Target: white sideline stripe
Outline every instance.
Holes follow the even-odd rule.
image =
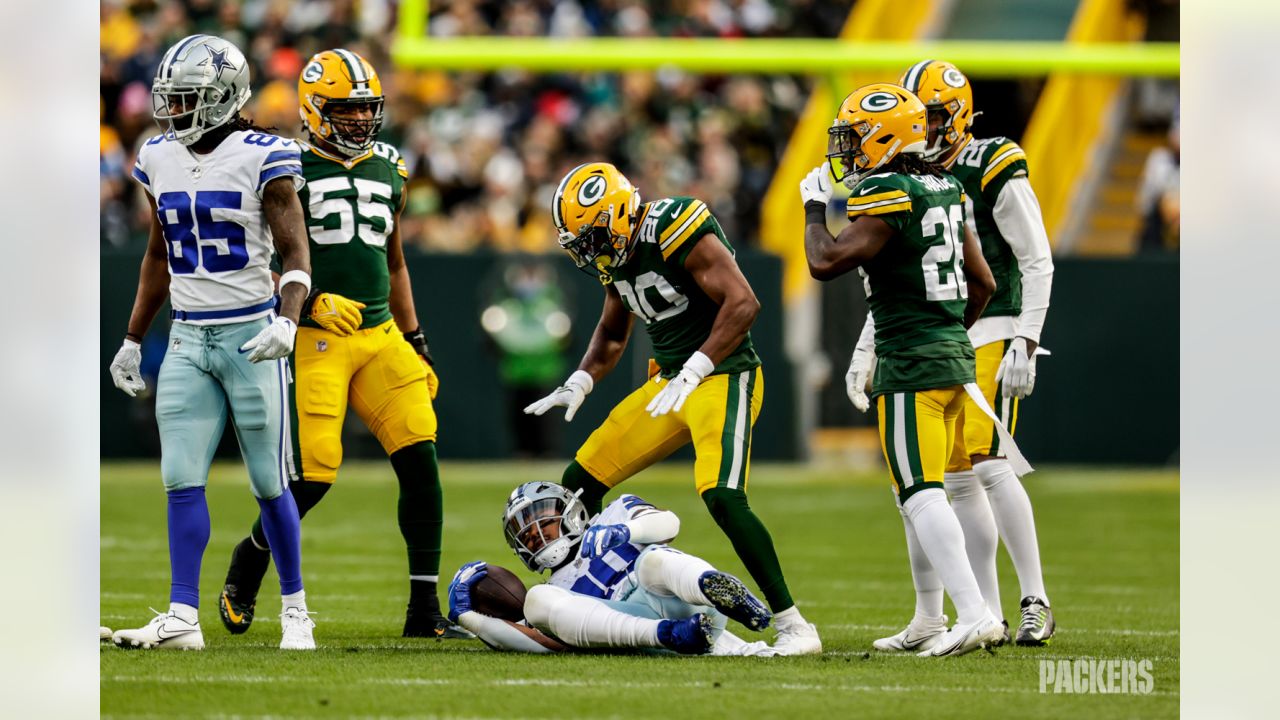
[[[355,685],[420,686],[446,686],[453,685],[501,687],[540,687],[656,689],[673,688],[710,688],[714,685],[709,681],[643,682],[575,679],[561,680],[542,678],[516,678],[482,681],[460,678],[351,678],[346,683]],[[793,683],[761,683],[751,682],[752,689],[803,692],[826,691],[885,693],[925,693],[936,692],[974,694],[981,693],[997,693],[1023,695],[1041,695],[1037,687],[1019,688],[997,687],[944,687],[933,685],[880,685]],[[181,680],[186,683],[221,684],[265,684],[294,683],[317,684],[330,682],[330,678],[314,676],[285,677],[274,675],[223,675],[186,677]],[[120,682],[161,683],[172,682],[172,678],[165,678],[154,675],[113,675],[102,682]],[[1177,696],[1177,692],[1157,692],[1150,694]]]
[[[1180,634],[1180,630],[1137,630],[1102,628],[1077,628],[1063,629],[1066,634],[1083,634],[1129,636],[1175,637]],[[871,630],[875,631],[900,630],[902,626],[898,625],[849,624],[823,624],[822,628],[842,630]]]

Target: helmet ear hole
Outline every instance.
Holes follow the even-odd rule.
[[[882,145],[887,144],[893,141],[895,136],[892,134],[887,134],[877,139],[876,143]]]

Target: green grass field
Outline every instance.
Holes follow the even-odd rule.
[[[526,656],[493,653],[477,641],[406,640],[399,637],[407,594],[407,567],[395,519],[396,490],[389,464],[347,465],[336,488],[304,523],[304,571],[320,651],[288,654],[277,650],[279,603],[273,571],[265,583],[253,629],[233,638],[220,627],[215,603],[231,548],[247,530],[256,511],[243,469],[235,463],[216,466],[208,491],[214,529],[203,567],[201,613],[207,648],[201,653],[123,651],[105,644],[100,655],[102,717],[522,717],[526,718],[679,717],[1005,717],[1176,717],[1179,697],[1179,497],[1176,471],[1046,469],[1026,483],[1036,508],[1046,578],[1060,633],[1047,649],[1002,648],[995,653],[934,660],[869,652],[871,640],[899,629],[912,614],[913,602],[902,527],[883,476],[760,464],[752,473],[752,504],[773,532],[793,594],[808,618],[819,626],[827,653],[820,657],[759,659],[632,656]],[[139,626],[151,618],[147,607],[167,608],[168,570],[164,496],[155,464],[110,464],[101,469],[101,623],[114,628]],[[561,465],[446,463],[445,579],[464,561],[481,558],[515,570],[519,564],[503,542],[499,518],[507,494],[518,481],[558,478]],[[676,463],[653,468],[624,487],[682,516],[682,535],[674,544],[746,579],[744,570],[693,491],[689,465]],[[1040,693],[1040,659],[1147,659],[1153,661],[1154,691],[1149,695]],[[1016,624],[1018,592],[1013,570],[1002,550],[1000,564],[1005,614]]]

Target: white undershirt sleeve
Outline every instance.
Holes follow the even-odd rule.
[[[492,648],[499,650],[534,653],[548,653],[553,652],[516,628],[508,621],[488,616],[478,612],[470,611],[461,614],[458,619],[460,624]]]
[[[668,543],[677,536],[680,528],[680,520],[674,512],[648,507],[638,509],[634,516],[625,522],[630,532],[632,543],[642,545],[658,543]]]
[[[1001,190],[993,210],[994,220],[1001,234],[1007,241],[1017,261],[1022,278],[1022,307],[1018,322],[1017,335],[1039,343],[1049,305],[1053,272],[1052,255],[1039,204],[1029,181],[1025,176],[1011,178]]]

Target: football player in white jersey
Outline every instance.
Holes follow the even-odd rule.
[[[170,607],[141,628],[114,632],[113,641],[120,647],[202,649],[204,642],[197,614],[200,564],[211,530],[204,490],[212,458],[230,413],[279,573],[282,595],[282,649],[315,649],[302,583],[298,510],[287,488],[291,434],[287,397],[289,377],[286,357],[293,349],[296,325],[311,287],[307,236],[297,191],[303,184],[299,145],[255,128],[238,113],[250,95],[248,63],[240,50],[223,38],[193,34],[169,48],[159,64],[152,89],[154,114],[165,131],[141,147],[132,175],[147,191],[154,217],[125,340],[109,368],[114,384],[132,397],[146,388],[139,370],[141,340],[167,296],[174,323],[157,382],[156,413],[161,439],[161,474],[168,497],[168,526],[171,568]],[[269,263],[274,249],[280,256],[279,303]]]
[[[776,653],[764,642],[747,643],[724,629],[727,619],[733,619],[754,631],[764,630],[773,616],[739,579],[666,544],[678,534],[680,522],[675,513],[657,508],[634,495],[622,494],[591,521],[576,494],[555,483],[529,482],[514,489],[504,512],[504,532],[509,545],[531,571],[552,570],[548,582],[528,589],[524,605],[525,623],[517,623],[484,615],[472,609],[470,591],[488,571],[485,562],[466,563],[456,574],[449,588],[450,617],[495,649],[539,653],[591,648],[657,648],[688,654],[771,656]]]

